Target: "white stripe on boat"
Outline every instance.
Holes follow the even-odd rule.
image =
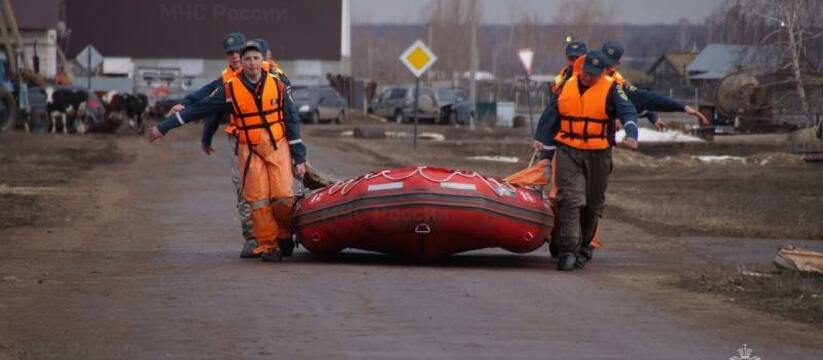
[[[378,191],[383,190],[398,189],[402,189],[404,183],[402,182],[391,182],[393,183],[375,184],[369,185],[367,191]]]
[[[463,190],[471,190],[476,191],[476,185],[472,183],[447,182],[442,182],[441,185],[442,188],[454,189]]]

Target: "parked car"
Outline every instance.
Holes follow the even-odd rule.
[[[292,87],[292,98],[295,105],[298,108],[301,120],[306,123],[315,124],[321,121],[332,121],[338,124],[345,122],[347,103],[346,99],[341,96],[330,86],[319,86],[301,87]]]
[[[379,97],[377,97],[372,105],[372,109],[375,115],[381,116],[398,123],[401,123],[413,120],[414,109],[414,85],[408,86],[394,86],[386,87]],[[420,86],[419,90],[418,109],[418,118],[434,121],[440,118],[440,110],[435,92],[429,87]]]
[[[440,107],[440,122],[452,125],[467,125],[474,116],[474,112],[471,107],[468,97],[463,89],[441,88],[436,91],[438,103]]]

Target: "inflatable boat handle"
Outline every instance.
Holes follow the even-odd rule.
[[[429,234],[431,231],[431,229],[429,225],[425,223],[419,223],[415,228],[415,233],[420,234]]]

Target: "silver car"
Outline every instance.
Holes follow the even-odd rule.
[[[332,121],[339,124],[345,122],[346,114],[347,101],[341,96],[330,86],[313,86],[309,87],[292,87],[292,98],[299,111],[300,117],[303,122],[310,124],[315,124],[321,121]]]
[[[372,103],[372,110],[377,115],[399,123],[403,123],[409,121],[413,121],[414,105],[414,85],[408,85],[406,86],[392,86],[386,87],[379,97]],[[440,108],[437,102],[437,98],[434,92],[431,88],[421,86],[419,90],[418,111],[418,118],[430,120],[434,121],[440,117]]]

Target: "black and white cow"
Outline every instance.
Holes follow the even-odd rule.
[[[46,87],[47,104],[47,111],[49,115],[50,123],[50,132],[57,133],[59,120],[63,133],[68,133],[69,118],[75,119],[84,117],[86,106],[88,99],[88,93],[84,90],[72,88],[58,88]]]

